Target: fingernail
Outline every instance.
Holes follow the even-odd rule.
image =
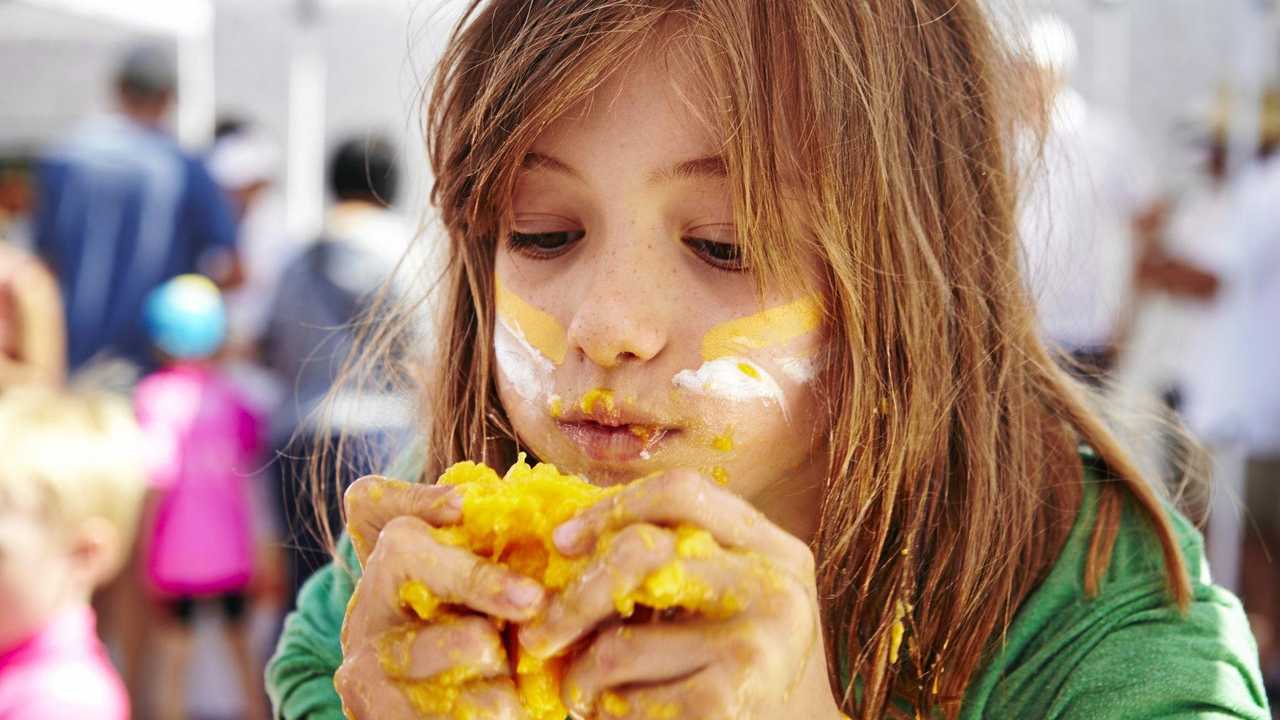
[[[557,527],[553,534],[553,540],[557,547],[563,552],[569,552],[574,548],[584,529],[584,522],[580,519],[576,518],[563,523]]]
[[[456,491],[452,491],[449,496],[448,500],[448,504],[451,509],[460,511],[463,507],[464,501],[464,497]]]
[[[521,607],[530,607],[537,604],[541,600],[543,592],[540,586],[530,581],[513,581],[507,584],[506,593],[509,600],[515,605]]]

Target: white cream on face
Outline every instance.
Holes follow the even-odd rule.
[[[554,364],[528,342],[519,328],[500,318],[494,340],[496,363],[499,371],[511,386],[525,401],[536,404],[546,402],[551,393]]]
[[[779,368],[784,376],[793,382],[799,384],[805,384],[811,382],[816,374],[816,367],[814,361],[811,357],[801,357],[795,356],[783,358],[778,361]]]
[[[749,316],[735,319],[712,328],[702,340],[703,363],[696,371],[684,370],[675,375],[673,382],[677,387],[720,399],[737,402],[759,400],[775,403],[786,412],[785,397],[781,386],[765,368],[743,357],[744,352],[756,352],[785,344],[817,328],[821,321],[821,307],[816,297],[808,297]],[[778,360],[778,369],[793,383],[804,385],[814,378],[814,366],[810,357],[790,356]]]
[[[563,328],[554,317],[528,303],[506,287],[500,278],[495,278],[495,296],[498,325],[494,338],[495,357],[499,372],[526,402],[546,406],[553,415],[557,414],[558,397],[552,394],[554,368],[563,361],[567,350],[567,339]]]
[[[678,388],[716,398],[737,402],[759,400],[776,403],[780,407],[784,407],[785,398],[782,389],[764,367],[745,359],[731,356],[704,362],[696,371],[682,370],[674,376],[672,382]]]

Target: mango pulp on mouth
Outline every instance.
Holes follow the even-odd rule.
[[[487,466],[468,461],[453,465],[438,479],[439,484],[457,486],[463,495],[462,521],[458,525],[432,529],[433,536],[442,543],[464,548],[539,582],[553,593],[567,586],[588,565],[589,557],[567,558],[556,550],[551,536],[556,527],[596,503],[620,491],[622,487],[600,488],[543,463],[530,468],[522,456],[503,478]],[[655,610],[679,608],[718,617],[730,616],[740,608],[740,597],[717,592],[685,570],[682,560],[706,557],[720,549],[708,532],[684,525],[676,529],[676,558],[646,578],[639,588],[614,592],[615,607],[622,617],[630,616],[638,604]],[[512,642],[515,654],[515,678],[521,702],[534,720],[562,720],[568,715],[559,693],[564,657],[538,658]],[[466,684],[477,679],[462,667],[431,678],[400,683],[415,708],[426,714],[448,714],[460,720],[482,717],[482,711],[461,699]],[[420,581],[408,581],[400,589],[400,602],[424,620],[447,623],[453,615]],[[406,661],[407,643],[402,652],[380,651],[383,666],[391,673]],[[607,548],[612,536],[607,534],[598,542],[597,553]]]

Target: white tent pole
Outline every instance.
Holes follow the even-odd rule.
[[[287,154],[286,205],[287,230],[291,237],[307,239],[317,236],[322,228],[324,201],[324,171],[326,96],[326,74],[319,0],[297,0],[290,69]]]
[[[205,147],[211,142],[215,121],[215,75],[213,7],[210,0],[198,2],[201,21],[177,37],[178,74],[177,111],[177,135],[181,143],[191,151]]]

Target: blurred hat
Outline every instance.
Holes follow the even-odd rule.
[[[170,46],[153,42],[149,42],[135,46],[126,52],[119,66],[116,78],[119,85],[126,92],[142,97],[157,97],[174,91],[177,85],[177,66],[175,50]]]
[[[167,355],[179,359],[201,359],[213,355],[222,344],[226,334],[226,312],[220,292],[214,283],[204,276],[193,274],[176,276],[153,291],[147,298],[144,309],[145,327],[155,346]]]
[[[273,180],[279,163],[279,153],[275,145],[265,138],[253,132],[234,132],[226,135],[215,143],[207,158],[207,166],[211,174],[222,188],[234,190]]]

